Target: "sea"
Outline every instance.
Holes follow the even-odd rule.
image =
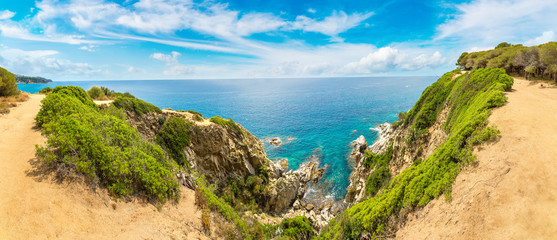
[[[262,140],[268,157],[272,160],[288,159],[290,169],[297,169],[300,164],[312,160],[319,160],[321,166],[328,166],[319,188],[329,197],[338,200],[344,198],[353,163],[348,158],[351,148],[350,143],[362,134],[370,144],[378,137],[378,124],[396,121],[398,113],[408,111],[416,102],[424,89],[435,81],[437,77],[430,77],[361,77],[339,78],[265,79],[186,80],[132,80],[98,81],[57,81],[47,84],[18,84],[18,89],[31,93],[37,93],[41,88],[63,85],[73,85],[88,89],[92,86],[103,86],[119,92],[128,92],[161,108],[170,108],[174,110],[193,110],[202,113],[204,117],[220,116],[226,118],[231,118]],[[278,138],[283,142],[279,147],[268,143],[273,138]]]

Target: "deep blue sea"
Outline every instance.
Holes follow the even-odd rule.
[[[329,165],[324,178],[328,181],[327,187],[332,196],[338,199],[344,197],[351,168],[347,160],[347,156],[351,150],[349,143],[362,134],[371,144],[378,134],[374,129],[380,123],[397,121],[396,113],[409,110],[416,102],[424,89],[435,81],[437,77],[366,77],[364,78],[324,78],[225,80],[163,80],[121,81],[58,81],[48,84],[18,84],[19,89],[34,94],[46,86],[73,85],[87,89],[94,85],[107,87],[120,92],[129,92],[137,97],[154,104],[161,108],[171,108],[175,110],[194,110],[202,113],[205,118],[219,115],[225,118],[231,118],[242,125],[256,136],[265,141],[272,137],[280,137],[284,144],[279,148],[265,143],[265,149],[270,159],[274,160],[284,158],[288,159],[290,168],[295,169],[313,155],[321,160],[321,165]]]

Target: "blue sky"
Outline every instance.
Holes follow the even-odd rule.
[[[47,77],[56,80],[153,79],[254,78],[278,77],[390,76],[413,75],[439,75],[454,68],[455,61],[461,52],[488,49],[503,41],[532,45],[557,40],[557,0],[518,0],[426,1],[404,0],[380,1],[345,1],[331,0],[309,1],[277,0],[259,1],[133,0],[13,1],[3,0],[0,9],[0,66],[18,74]]]

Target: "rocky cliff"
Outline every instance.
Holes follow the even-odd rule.
[[[389,165],[390,172],[393,177],[399,174],[405,169],[411,166],[415,161],[424,159],[430,156],[437,148],[442,143],[446,141],[448,134],[442,129],[450,109],[446,104],[438,116],[435,122],[419,140],[412,142],[407,141],[410,131],[409,126],[401,126],[395,127],[387,122],[379,126],[380,132],[379,138],[369,147],[364,135],[351,142],[353,149],[350,155],[350,159],[354,162],[354,168],[349,178],[350,183],[347,189],[345,200],[351,203],[357,203],[363,201],[366,195],[366,182],[369,176],[375,169],[364,167],[365,156],[365,152],[368,151],[378,155],[385,153],[392,145],[393,153]]]
[[[189,134],[190,144],[183,149],[189,163],[193,170],[204,175],[209,183],[225,184],[228,179],[238,179],[257,174],[261,168],[266,169],[269,175],[264,198],[266,199],[262,207],[266,212],[280,216],[290,211],[295,203],[299,210],[303,199],[309,186],[317,182],[324,174],[326,168],[319,168],[318,158],[309,158],[308,162],[304,163],[296,170],[289,169],[288,163],[286,159],[278,161],[270,161],[264,151],[262,142],[239,124],[241,131],[217,124],[188,112],[179,112],[165,110],[161,113],[152,112],[140,115],[130,111],[126,112],[127,120],[147,139],[152,141],[167,119],[173,117],[181,117],[191,124],[189,128]],[[332,217],[324,217],[319,225],[325,225]],[[321,216],[314,211],[313,216]],[[314,217],[314,220],[321,219],[321,217]],[[326,212],[327,216],[332,214]]]

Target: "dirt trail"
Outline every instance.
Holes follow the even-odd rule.
[[[405,227],[399,230],[396,239],[554,239],[557,235],[557,94],[557,87],[543,88],[538,84],[523,80],[515,79],[513,91],[507,94],[509,102],[504,106],[494,110],[489,119],[490,125],[497,125],[502,135],[498,142],[488,145],[477,151],[477,165],[464,168],[453,185],[452,201],[448,204],[443,197],[433,201],[424,208],[411,216]]]
[[[116,202],[100,189],[95,192],[80,184],[56,183],[50,177],[40,170],[38,162],[34,157],[34,144],[44,144],[45,138],[40,135],[40,130],[33,129],[35,116],[40,108],[41,95],[31,95],[30,100],[13,109],[10,113],[0,117],[0,239],[200,239],[208,239],[196,229],[201,229],[201,213],[194,205],[194,192],[188,189],[183,189],[179,204],[165,204],[159,212],[153,205],[137,202]]]

